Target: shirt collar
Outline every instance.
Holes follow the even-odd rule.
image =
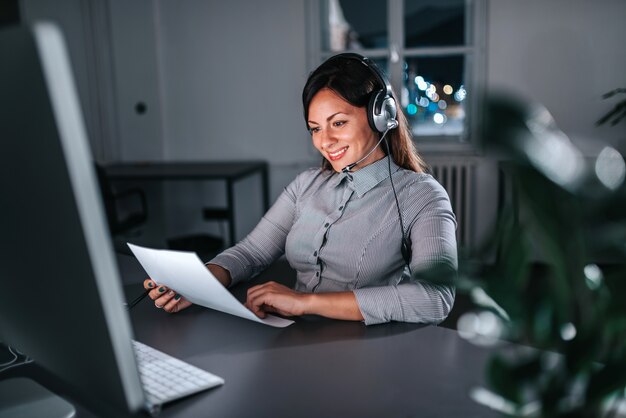
[[[348,187],[355,191],[358,197],[362,197],[366,193],[381,182],[389,177],[388,160],[389,156],[384,158],[357,170],[356,172],[344,173],[335,173],[333,181],[335,181],[335,186],[339,186],[345,180]],[[392,173],[398,170],[399,168],[392,159],[391,164],[391,171]]]

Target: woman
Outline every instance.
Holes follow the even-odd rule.
[[[242,241],[207,263],[208,268],[223,285],[230,286],[258,274],[283,254],[298,274],[294,290],[273,281],[253,287],[248,292],[246,306],[262,319],[268,312],[291,316],[314,314],[337,319],[364,321],[367,325],[391,321],[438,323],[446,317],[453,305],[455,295],[453,283],[428,280],[421,274],[437,265],[454,274],[458,265],[455,235],[456,223],[446,191],[425,170],[425,165],[413,146],[407,121],[401,111],[396,115],[395,98],[388,83],[378,68],[368,59],[357,54],[341,54],[330,58],[310,74],[302,94],[305,119],[315,147],[323,157],[322,168],[304,171],[289,185],[251,233]],[[174,292],[147,279],[144,284],[156,306],[170,312],[176,312],[192,304]],[[380,144],[384,138],[388,143],[384,151]]]

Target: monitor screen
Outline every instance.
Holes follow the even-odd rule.
[[[123,304],[123,294],[99,193],[81,111],[62,35],[54,25],[43,23],[30,28],[18,27],[0,31],[0,145],[0,232],[0,340],[30,356],[40,365],[85,396],[133,412],[145,404],[131,342],[132,334],[129,318]]]

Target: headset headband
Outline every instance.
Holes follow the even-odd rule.
[[[359,62],[370,70],[370,71],[377,79],[381,88],[385,91],[385,95],[391,97],[392,93],[390,84],[389,83],[376,63],[367,57],[361,55],[357,53],[347,52],[349,53],[341,53],[331,57],[326,61],[334,61],[335,59],[339,59],[344,58],[358,61]]]

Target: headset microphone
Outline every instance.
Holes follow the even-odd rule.
[[[376,144],[365,156],[353,163],[348,165],[342,169],[342,173],[347,173],[351,171],[351,170],[370,156],[381,143],[385,137],[390,128],[383,133],[383,134],[380,139]]]

